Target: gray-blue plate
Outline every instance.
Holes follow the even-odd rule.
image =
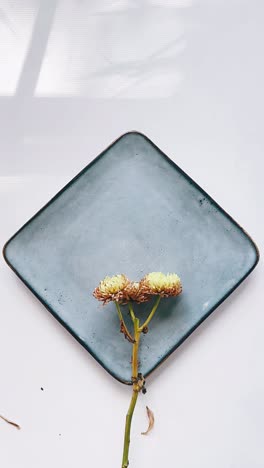
[[[93,298],[92,291],[106,275],[125,273],[130,279],[138,280],[149,271],[177,272],[182,279],[183,294],[176,298],[164,299],[150,327],[149,333],[143,337],[140,350],[140,370],[146,377],[238,286],[258,263],[258,251],[255,244],[239,225],[188,176],[156,147],[146,136],[132,131],[122,136],[93,161],[17,232],[4,246],[4,256],[8,264],[45,306],[94,357],[112,376],[125,383],[129,383],[131,374],[130,366],[131,346],[120,333],[118,318],[113,303],[104,307]],[[137,312],[144,317],[150,304],[137,307]]]

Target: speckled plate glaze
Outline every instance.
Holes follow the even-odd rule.
[[[184,291],[178,298],[164,299],[147,335],[143,336],[140,351],[140,370],[146,377],[178,347],[205,318],[232,292],[254,268],[258,261],[258,251],[255,244],[239,225],[206,193],[144,135],[136,132],[130,132],[120,137],[67,185],[8,241],[4,248],[4,256],[8,264],[46,307],[112,376],[125,383],[130,383],[130,365],[131,345],[120,335],[118,319],[113,303],[104,307],[93,298],[92,291],[101,279],[108,274],[126,273],[131,279],[138,280],[149,271],[177,272],[182,280]],[[140,315],[145,316],[150,305],[146,304],[137,309]]]

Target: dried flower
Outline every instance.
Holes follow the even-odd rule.
[[[163,297],[176,296],[182,292],[181,279],[174,273],[169,274],[164,274],[160,272],[153,272],[148,274],[138,282],[132,282],[123,274],[116,275],[111,277],[107,276],[100,282],[98,287],[93,292],[94,297],[105,304],[111,301],[115,302],[116,308],[120,323],[120,330],[128,341],[133,344],[131,364],[133,391],[126,419],[122,464],[122,468],[128,468],[129,462],[128,458],[130,442],[131,423],[139,392],[146,393],[145,380],[142,374],[138,372],[138,368],[139,364],[138,355],[140,339],[140,335],[148,332],[148,327],[155,314],[160,302]],[[142,324],[141,321],[134,311],[132,302],[142,303],[151,299],[155,294],[157,297],[148,316]],[[133,325],[133,332],[130,331],[126,324],[123,314],[121,306],[128,303],[129,315]],[[149,422],[148,429],[141,434],[147,435],[153,427],[154,423],[154,413],[146,406]]]
[[[153,272],[146,275],[141,281],[141,289],[143,294],[150,295],[158,295],[162,297],[176,296],[181,293],[182,289],[181,282],[180,278],[174,273],[170,274],[166,274],[159,272]]]
[[[129,279],[123,274],[119,274],[111,277],[107,276],[101,281],[98,287],[94,290],[93,294],[96,299],[105,303],[112,301],[121,302],[127,302],[128,298],[128,294],[127,290],[131,283]]]
[[[130,301],[134,301],[138,303],[140,303],[148,301],[150,298],[150,296],[143,291],[141,286],[142,286],[140,282],[131,282],[127,289],[128,297]]]

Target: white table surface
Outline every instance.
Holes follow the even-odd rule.
[[[194,179],[250,233],[262,252],[264,243],[263,210],[263,114],[264,102],[263,81],[264,5],[262,0],[130,0],[125,1],[43,0],[2,0],[0,9],[0,181],[1,245],[56,192],[113,140],[125,131],[136,129],[146,134]],[[157,468],[171,466],[181,468],[259,468],[264,466],[263,437],[264,400],[264,375],[263,370],[264,338],[263,263],[261,259],[258,267],[243,284],[148,380],[148,394],[140,397],[133,424],[130,463],[131,468]],[[0,461],[2,468],[31,468],[120,467],[124,420],[131,389],[113,380],[95,361],[56,321],[24,286],[1,259],[0,268],[0,376],[0,414],[20,423],[23,430],[19,431],[0,420]],[[147,426],[145,403],[153,409],[156,419],[155,430],[146,438],[139,434]]]

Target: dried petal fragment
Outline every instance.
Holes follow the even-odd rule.
[[[21,428],[18,424],[11,421],[4,417],[5,416],[0,415],[1,420],[2,419],[7,423],[15,427],[19,430],[21,429]]]
[[[140,433],[143,435],[147,435],[152,429],[153,428],[155,419],[154,418],[154,414],[151,409],[147,406],[146,405],[147,414],[149,421],[149,425],[147,431]]]

